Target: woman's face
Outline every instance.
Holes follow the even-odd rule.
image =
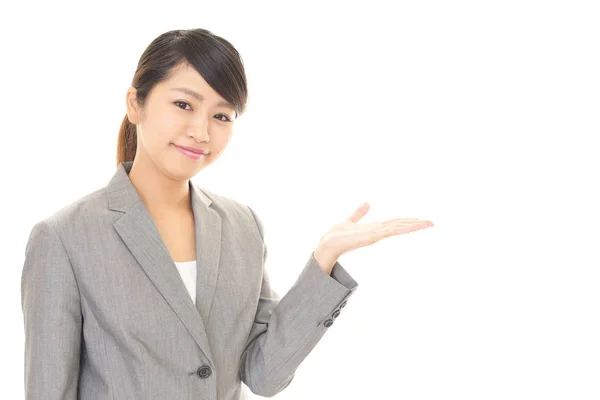
[[[185,63],[175,67],[170,78],[155,85],[148,95],[144,107],[140,107],[135,98],[136,88],[130,87],[127,93],[127,113],[130,121],[137,125],[137,139],[136,162],[146,165],[151,162],[166,175],[177,180],[189,179],[218,158],[224,150],[231,137],[235,111],[203,78],[193,67]],[[198,148],[208,153],[195,160],[183,153],[175,146],[184,146]]]

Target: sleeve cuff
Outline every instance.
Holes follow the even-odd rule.
[[[324,300],[326,304],[337,304],[337,308],[343,303],[345,304],[349,297],[354,293],[358,286],[357,281],[344,269],[340,263],[336,261],[330,275],[326,274],[320,267],[312,253],[300,276],[298,282],[304,282],[308,287],[312,287],[318,293],[324,293],[329,300]]]

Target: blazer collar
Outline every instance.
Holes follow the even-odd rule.
[[[129,207],[141,200],[135,188],[132,184],[129,178],[129,173],[133,165],[133,161],[130,161],[121,163],[106,187],[109,203],[109,209],[119,211],[126,212]],[[189,179],[189,184],[193,206],[200,206],[209,207],[213,201],[204,193]]]
[[[210,311],[215,292],[218,273],[221,242],[221,217],[211,206],[212,200],[189,179],[189,184],[195,224],[197,280],[196,297],[196,307],[190,297],[172,258],[148,210],[139,196],[128,176],[134,161],[122,162],[106,187],[109,209],[123,214],[113,225],[117,232],[150,279],[181,320],[209,360],[213,362],[205,324],[209,322]]]

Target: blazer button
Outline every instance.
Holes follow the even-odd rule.
[[[211,374],[211,368],[208,366],[202,366],[198,368],[197,373],[200,378],[208,378]]]
[[[332,315],[333,318],[337,318],[340,314],[340,311],[339,310],[335,310]]]
[[[324,326],[326,327],[330,327],[333,323],[333,320],[332,319],[328,319],[324,322]]]
[[[340,308],[343,308],[347,303],[347,301],[343,301],[340,305]]]

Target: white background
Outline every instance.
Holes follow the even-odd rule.
[[[400,217],[430,219],[436,227],[388,239],[343,255],[339,260],[360,285],[338,319],[298,369],[294,380],[278,399],[600,399],[599,145],[600,15],[593,1],[518,1],[318,2],[119,2],[115,4],[72,2],[3,3],[0,11],[2,88],[1,226],[2,260],[1,398],[23,398],[23,323],[20,300],[20,280],[26,240],[34,223],[108,182],[115,171],[117,135],[125,110],[125,95],[141,53],[154,37],[170,29],[205,28],[230,41],[243,56],[250,91],[247,112],[235,124],[232,140],[221,158],[192,179],[201,186],[252,206],[264,222],[269,257],[266,263],[275,289],[284,294],[291,287],[322,234],[366,200],[372,207],[361,223]]]

